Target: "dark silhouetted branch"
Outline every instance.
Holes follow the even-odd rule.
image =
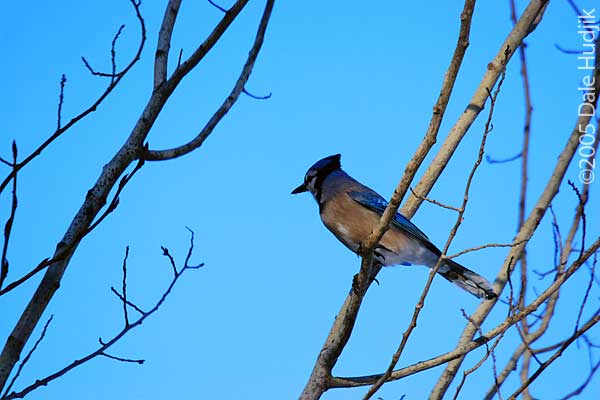
[[[64,98],[64,91],[66,82],[66,78],[65,74],[63,74],[60,81],[60,85],[59,100],[57,110],[57,130],[61,130],[62,109]]]
[[[560,357],[569,346],[572,343],[590,329],[597,323],[600,321],[600,309],[595,311],[594,316],[590,319],[577,331],[561,345],[559,349],[532,374],[507,400],[516,400],[517,396],[530,386],[540,375],[544,370]]]
[[[228,10],[222,7],[213,1],[212,0],[208,0],[209,3],[216,8],[221,11],[225,13],[226,13],[230,10]]]
[[[514,156],[504,159],[494,159],[488,155],[485,156],[487,162],[491,164],[495,164],[506,163],[514,161],[522,157],[522,153],[519,153]]]
[[[251,93],[244,88],[243,87],[242,92],[253,99],[262,100],[268,99],[272,97],[272,93],[271,92],[268,94],[264,96],[258,96]]]
[[[144,320],[155,313],[162,305],[171,292],[176,283],[186,270],[191,269],[200,269],[204,264],[202,263],[196,266],[191,266],[185,265],[179,269],[175,268],[175,273],[170,283],[159,299],[149,311],[143,312],[138,306],[133,306],[131,302],[127,300],[125,296],[118,293],[112,287],[111,289],[122,301],[126,316],[127,315],[126,306],[132,306],[141,314],[137,319],[129,323],[127,317],[123,329],[109,340],[105,341],[99,338],[99,348],[83,357],[74,361],[58,371],[41,379],[37,379],[34,383],[30,385],[18,392],[5,393],[1,400],[8,400],[22,398],[33,391],[50,383],[75,368],[84,364],[95,357],[101,356],[122,362],[143,364],[144,360],[118,357],[109,354],[107,350],[125,336],[129,332],[142,324]],[[126,278],[126,263],[128,252],[128,247],[123,263],[123,282]],[[193,246],[193,236],[186,260],[190,259]],[[33,351],[41,339],[40,338],[32,350]],[[124,282],[123,287],[124,293],[126,284]],[[173,264],[172,257],[168,257]],[[45,334],[45,328],[41,337]]]
[[[145,22],[140,13],[139,3],[134,0],[129,0],[133,6],[140,25],[141,33],[140,43],[134,56],[126,67],[115,75],[115,79],[108,85],[104,91],[91,105],[60,128],[58,129],[35,150],[22,161],[17,164],[14,169],[0,184],[0,193],[2,193],[6,186],[17,172],[42,153],[50,144],[89,114],[95,111],[115,88],[121,80],[139,60],[146,40],[146,31]]]
[[[12,156],[13,160],[12,164],[13,168],[13,186],[11,200],[11,208],[9,216],[5,224],[4,231],[4,240],[2,250],[0,273],[0,288],[1,288],[8,274],[9,268],[9,263],[7,258],[7,254],[10,237],[18,204],[17,193],[17,174],[16,169],[18,152],[16,143],[13,139],[12,146]]]

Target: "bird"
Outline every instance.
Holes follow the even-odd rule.
[[[318,204],[320,217],[324,225],[340,241],[353,252],[358,253],[362,243],[369,235],[380,219],[388,203],[381,195],[348,175],[341,167],[341,154],[335,154],[324,158],[313,164],[306,172],[303,183],[293,190],[291,194],[310,192]],[[383,266],[404,265],[423,265],[431,268],[435,267],[442,253],[419,228],[398,211],[391,222],[389,228],[373,251],[374,260]],[[484,277],[450,259],[444,259],[437,272],[441,276],[480,299],[490,300],[497,297],[490,284]]]

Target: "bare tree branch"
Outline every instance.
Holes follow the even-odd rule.
[[[300,397],[301,400],[317,399],[334,384],[335,378],[331,377],[331,372],[350,336],[365,292],[373,277],[381,267],[373,264],[371,271],[371,260],[368,255],[361,261],[361,268],[350,295],[346,299],[326,339],[323,347],[317,359],[310,377]],[[469,42],[470,27],[475,3],[475,0],[466,0],[461,15],[461,24],[456,46],[451,60],[443,81],[439,96],[433,108],[433,114],[427,131],[420,145],[406,167],[402,178],[397,187],[383,216],[380,225],[387,226],[397,210],[419,167],[434,144],[461,65]],[[354,290],[355,285],[358,290]]]
[[[108,354],[107,350],[125,336],[129,332],[142,324],[144,320],[155,313],[162,305],[171,292],[176,283],[186,270],[191,269],[199,269],[204,265],[203,263],[196,266],[191,266],[185,265],[179,269],[175,268],[175,273],[171,281],[164,292],[151,309],[147,312],[143,312],[139,307],[135,306],[123,296],[117,294],[122,301],[125,314],[126,321],[122,329],[108,341],[99,340],[100,345],[99,348],[83,357],[74,361],[58,371],[36,381],[18,392],[5,393],[0,400],[8,400],[22,398],[33,391],[50,383],[75,368],[82,365],[92,359],[101,356],[122,362],[143,364],[144,360],[118,357]],[[129,305],[133,306],[141,314],[136,320],[128,323],[126,307]],[[126,252],[123,262],[123,291],[125,294],[126,267],[127,257],[129,250],[128,246]],[[193,245],[193,238],[191,238],[192,244],[188,253],[191,254]],[[33,351],[41,339],[41,337],[32,350]],[[45,333],[45,328],[42,337]]]
[[[561,398],[560,400],[566,400],[579,396],[588,385],[595,374],[600,367],[600,361],[599,361],[591,368],[590,372],[582,384],[577,388],[570,393]]]
[[[502,334],[515,324],[525,318],[536,310],[550,298],[571,276],[577,272],[584,263],[589,258],[600,249],[600,237],[595,240],[596,241],[585,250],[583,257],[576,260],[571,264],[564,274],[559,277],[535,299],[528,305],[521,310],[511,315],[498,325],[481,336],[458,346],[454,350],[428,360],[419,362],[407,367],[396,370],[390,375],[389,381],[397,380],[453,361],[462,357],[473,350],[478,348]],[[365,386],[374,384],[383,374],[370,375],[355,377],[330,377],[330,388],[351,387]],[[473,315],[469,317],[474,321]]]
[[[5,294],[14,289],[51,264],[57,260],[53,258],[46,258],[39,263],[35,268],[20,278],[14,281],[7,285],[2,289],[0,291],[0,296]]]
[[[44,326],[40,336],[34,344],[34,345],[24,358],[20,364],[15,374],[8,385],[4,393],[0,399],[4,399],[10,391],[12,387],[20,375],[24,367],[31,357],[45,336],[48,328],[53,318],[52,314]]]
[[[534,23],[544,8],[547,0],[532,0],[501,46],[495,57],[488,65],[488,69],[465,110],[450,131],[445,141],[427,170],[415,188],[415,192],[426,197],[444,169],[456,149],[470,127],[483,108],[488,96],[487,89],[494,87],[505,65],[505,60],[510,60],[514,53],[519,47],[524,39],[530,32]],[[403,214],[412,215],[423,201],[413,196],[408,198],[402,209]],[[507,48],[511,50],[507,57],[504,53]]]
[[[89,107],[73,118],[66,124],[62,128],[58,129],[35,150],[22,161],[18,163],[12,172],[8,174],[0,184],[0,192],[1,194],[7,185],[16,173],[38,156],[52,143],[59,137],[84,118],[96,110],[116,87],[123,78],[139,60],[146,40],[146,31],[145,22],[140,13],[140,4],[135,0],[130,0],[135,12],[140,25],[141,33],[140,43],[136,52],[128,65],[122,70],[115,74],[115,79],[107,86],[105,90]],[[59,105],[62,103],[59,97]],[[0,384],[2,381],[0,372],[0,374]]]
[[[144,109],[124,144],[104,167],[97,180],[87,194],[85,200],[71,222],[64,235],[58,244],[52,263],[48,265],[45,274],[7,340],[0,354],[0,388],[3,388],[21,353],[32,332],[59,286],[71,258],[81,241],[89,231],[90,226],[106,203],[110,192],[126,169],[136,160],[144,159],[145,148],[144,143],[151,128],[168,99],[185,75],[189,73],[208,52],[231,24],[248,0],[239,0],[223,17],[206,39],[193,54],[174,71],[171,77],[158,88],[152,92]],[[40,147],[34,155],[19,164],[20,168],[34,157],[53,140],[73,124],[74,122],[64,125],[63,130],[54,135]],[[131,0],[139,19],[143,21],[139,12],[139,2]],[[142,23],[142,35],[145,41],[145,28]],[[272,8],[273,1],[268,1],[267,8]],[[113,86],[122,76],[114,80]],[[82,114],[79,119],[88,114]],[[124,71],[131,67],[132,63]]]
[[[463,196],[463,201],[460,208],[454,225],[451,230],[441,255],[434,268],[431,269],[426,284],[416,305],[409,325],[403,334],[401,342],[392,359],[386,371],[378,381],[372,386],[364,397],[364,400],[370,399],[386,381],[392,373],[406,345],[411,334],[416,327],[418,318],[425,305],[425,299],[438,270],[446,258],[445,255],[459,228],[463,220],[464,213],[469,199],[469,194],[472,181],[477,170],[482,161],[488,136],[492,129],[492,119],[497,97],[500,91],[505,78],[505,70],[502,71],[501,77],[495,90],[493,96],[489,91],[490,107],[488,117],[486,122],[479,149],[477,158],[471,170],[466,183]],[[510,53],[510,49],[506,49],[506,57]]]
[[[590,110],[595,109],[597,97],[593,103],[585,102],[581,107],[588,111],[583,113],[588,115],[579,116],[564,148],[559,157],[553,172],[536,204],[516,236],[515,241],[527,240],[533,235],[546,211],[557,193],[579,144],[580,128],[586,126],[590,119]],[[430,396],[430,400],[441,399],[456,375],[464,357],[461,357],[447,365]],[[480,324],[486,318],[495,303],[491,301],[482,304],[471,317]],[[500,292],[506,284],[509,274],[513,271],[507,271],[502,267],[495,281],[496,293]],[[469,342],[475,333],[472,327],[466,326],[462,334],[457,347]],[[518,245],[511,249],[505,261],[505,265],[511,260],[520,258],[523,245]],[[600,89],[600,69],[596,68],[594,72],[595,84],[591,89],[598,93]],[[526,14],[527,9],[521,18]]]
[[[57,130],[60,130],[61,128],[62,109],[64,98],[64,90],[66,82],[66,78],[65,74],[63,74],[60,81],[60,86],[59,101],[57,109]]]
[[[164,15],[159,33],[154,66],[154,89],[160,86],[167,78],[168,59],[170,48],[172,35],[175,23],[179,10],[181,4],[181,0],[169,0]]]
[[[568,339],[561,346],[556,352],[535,371],[533,375],[516,390],[507,400],[515,400],[520,393],[530,386],[533,381],[550,365],[558,358],[559,358],[570,345],[573,342],[594,326],[594,325],[600,321],[600,308],[594,314],[594,316],[589,320],[577,331]]]
[[[221,119],[225,116],[238,99],[241,93],[245,91],[244,87],[249,78],[255,63],[257,57],[263,43],[266,30],[273,6],[275,0],[267,0],[266,6],[256,35],[254,43],[239,77],[231,92],[219,108],[213,115],[196,137],[187,143],[171,149],[161,150],[148,150],[143,156],[145,160],[152,161],[158,161],[176,158],[189,153],[201,146],[206,139],[212,132]],[[188,59],[180,68],[183,68],[189,61]]]
[[[413,196],[430,203],[434,204],[443,208],[459,212],[461,211],[461,209],[456,207],[444,204],[434,199],[431,199],[427,197],[421,196],[415,193],[413,189],[409,188]]]
[[[18,204],[17,193],[17,174],[16,169],[18,152],[16,143],[13,139],[12,146],[12,152],[13,160],[12,164],[13,168],[13,185],[11,201],[11,208],[9,216],[5,224],[4,231],[4,240],[2,250],[2,254],[0,262],[0,288],[1,288],[8,274],[9,268],[9,263],[7,259],[7,254],[10,237]]]
[[[477,251],[488,248],[514,247],[515,246],[525,242],[516,242],[514,243],[490,243],[483,245],[473,247],[466,249],[463,250],[454,254],[447,256],[448,259],[452,259],[460,256],[470,252]]]
[[[221,11],[227,14],[228,10],[222,7],[213,1],[212,0],[208,0],[209,3],[216,8]]]

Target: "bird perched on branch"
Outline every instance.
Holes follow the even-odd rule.
[[[366,239],[378,222],[388,203],[381,195],[354,179],[341,169],[340,153],[319,160],[309,168],[302,184],[292,191],[292,195],[309,191],[314,197],[319,206],[319,211],[322,222],[343,244],[354,252],[358,251],[362,241]],[[383,236],[373,253],[374,260],[384,266],[417,264],[434,268],[442,253],[422,231],[401,214],[397,213],[391,223],[389,229]],[[490,299],[497,297],[486,279],[452,260],[446,259],[440,266],[437,272],[446,279],[479,298]]]

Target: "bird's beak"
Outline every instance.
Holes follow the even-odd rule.
[[[308,191],[307,190],[307,189],[304,183],[300,185],[291,192],[291,194],[297,194]]]

